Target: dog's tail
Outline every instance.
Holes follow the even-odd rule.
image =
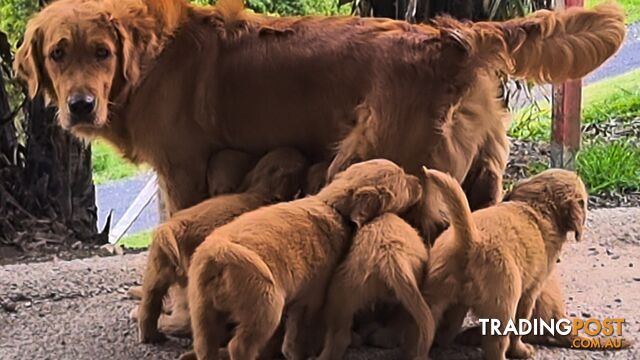
[[[180,260],[180,251],[174,228],[171,222],[160,225],[153,233],[152,242],[152,246],[156,246],[169,260],[173,265],[179,268],[181,263]]]
[[[192,270],[199,274],[207,274],[207,278],[219,277],[227,266],[236,266],[244,271],[250,272],[257,277],[270,284],[276,284],[272,272],[264,261],[253,251],[239,244],[223,239],[216,238],[211,241],[205,240],[205,243],[209,242],[210,244],[203,245],[203,252],[196,250],[191,268],[205,266],[207,270],[203,269],[190,269],[190,277]]]
[[[626,30],[623,11],[617,4],[607,3],[588,9],[573,7],[563,11],[540,10],[526,17],[514,19],[503,22],[480,22],[473,24],[462,24],[447,17],[435,20],[442,31],[457,39],[469,49],[476,50],[480,60],[491,65],[496,65],[511,76],[547,83],[557,83],[570,79],[581,78],[598,67],[618,50],[624,40]]]
[[[442,195],[443,200],[447,208],[451,224],[458,242],[463,245],[469,245],[477,240],[477,229],[471,217],[471,211],[466,197],[459,183],[451,176],[437,170],[430,170],[423,166],[423,171],[427,182],[426,186],[433,185],[437,188]]]
[[[382,278],[385,283],[394,293],[399,301],[411,315],[416,322],[418,331],[417,348],[417,354],[427,356],[433,343],[435,332],[435,322],[431,310],[425,301],[418,287],[417,280],[413,274],[412,267],[406,258],[391,255],[379,264],[380,269],[383,274]]]

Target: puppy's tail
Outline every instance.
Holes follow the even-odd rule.
[[[463,245],[469,245],[476,241],[477,237],[477,229],[471,217],[471,211],[466,197],[461,187],[455,179],[449,175],[437,170],[429,170],[425,167],[422,168],[427,182],[426,186],[433,184],[441,193],[449,214],[451,225],[456,235],[458,242]]]
[[[563,11],[540,10],[526,17],[514,19],[503,22],[481,22],[473,24],[463,24],[448,18],[442,18],[435,21],[440,29],[451,37],[455,37],[482,61],[487,65],[496,66],[514,77],[530,79],[542,83],[557,83],[570,79],[578,79],[593,71],[616,52],[624,41],[626,30],[623,11],[617,4],[607,3],[588,9],[573,7]]]
[[[399,301],[411,315],[416,322],[418,330],[417,355],[422,356],[427,356],[433,343],[435,332],[435,322],[431,310],[425,301],[419,289],[411,266],[405,258],[393,257],[387,261],[379,264],[384,275],[383,279],[388,287],[393,291]]]
[[[154,231],[152,241],[153,246],[157,246],[160,250],[169,260],[173,266],[180,267],[180,252],[178,244],[174,230],[170,222],[161,225]]]
[[[206,245],[201,245],[204,251],[196,251],[194,258],[194,262],[191,267],[204,266],[208,268],[199,270],[193,269],[198,273],[206,273],[209,278],[217,277],[223,273],[228,266],[240,268],[244,272],[250,272],[255,276],[270,284],[276,284],[272,272],[263,260],[253,251],[243,246],[224,239],[215,238],[215,239],[209,237],[204,241],[210,243]],[[200,258],[196,266],[196,255]],[[203,262],[202,256],[205,258]],[[192,269],[190,271],[190,278]]]

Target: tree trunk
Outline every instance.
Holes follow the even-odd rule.
[[[3,51],[0,76],[0,244],[18,247],[23,250],[48,248],[53,250],[71,245],[77,241],[90,242],[103,241],[106,237],[97,236],[97,214],[95,202],[95,191],[92,179],[90,147],[84,145],[58,126],[55,119],[55,109],[45,108],[42,97],[26,101],[22,107],[22,113],[12,112],[7,80],[12,76],[10,69],[11,55]],[[5,37],[0,35],[0,48],[8,48]]]

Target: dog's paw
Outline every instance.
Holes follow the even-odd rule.
[[[127,293],[131,298],[139,300],[142,299],[142,295],[143,291],[142,290],[142,286],[133,286],[128,289]]]
[[[139,306],[135,306],[130,312],[129,315],[129,319],[135,322],[138,321],[138,314]]]
[[[178,337],[191,337],[191,330],[189,318],[190,317],[176,316],[176,313],[171,315],[160,315],[158,322],[158,328],[162,333]]]
[[[520,359],[528,359],[534,357],[536,350],[532,345],[524,343],[520,340],[510,347],[506,354],[509,358]]]
[[[139,342],[142,343],[161,343],[167,340],[167,337],[162,333],[156,330],[157,331],[139,331]]]
[[[178,359],[179,360],[197,360],[197,357],[194,351],[190,351],[181,355]]]

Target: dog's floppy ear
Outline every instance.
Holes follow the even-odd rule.
[[[43,52],[42,48],[43,44],[43,34],[41,28],[34,24],[29,24],[22,44],[17,51],[13,66],[17,78],[27,83],[29,97],[34,98],[41,90],[45,96],[46,103],[48,103],[51,95],[47,88],[48,80],[45,73]]]
[[[122,21],[112,18],[111,22],[117,34],[121,59],[120,60],[122,74],[126,81],[133,86],[135,86],[139,80],[141,75],[141,49],[138,49],[139,45],[136,45],[136,31],[134,28],[124,25]]]
[[[339,212],[350,219],[360,228],[365,223],[378,216],[382,213],[393,200],[393,195],[386,187],[371,186],[367,186],[358,189],[349,196],[342,202],[336,205]]]
[[[576,241],[580,241],[582,239],[582,235],[584,231],[584,226],[586,219],[586,215],[585,204],[583,199],[571,199],[566,201],[565,206],[565,216],[563,220],[563,223],[567,231],[574,231]]]

